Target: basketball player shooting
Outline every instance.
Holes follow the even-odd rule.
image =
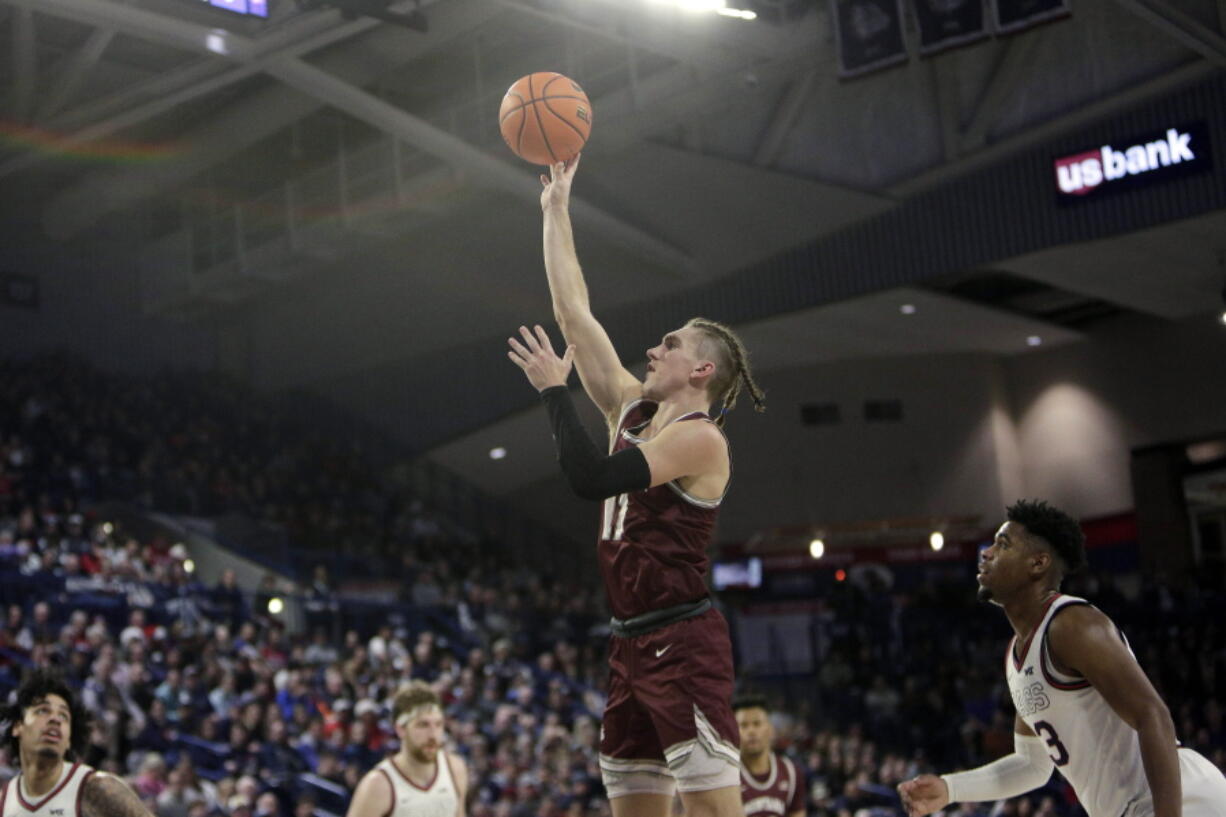
[[[610,689],[602,724],[600,769],[615,817],[664,817],[669,814],[674,791],[679,789],[686,813],[692,817],[731,817],[741,812],[736,724],[730,706],[734,674],[727,623],[711,603],[704,578],[708,566],[706,553],[731,473],[728,443],[720,427],[744,387],[760,410],[764,404],[740,341],[728,327],[696,317],[647,351],[647,375],[642,383],[623,367],[603,327],[593,316],[575,249],[568,209],[578,159],[552,166],[541,197],[544,218],[544,260],[555,315],[569,348],[559,359],[542,327],[520,328],[521,339],[511,338],[509,357],[523,370],[547,407],[562,469],[576,495],[604,502],[597,554],[613,616],[609,649]],[[573,362],[587,393],[608,420],[612,439],[607,455],[583,429],[566,386]],[[716,420],[710,414],[712,403],[722,407]]]
[[[1007,509],[1007,518],[982,556],[978,578],[980,599],[1002,607],[1015,632],[1005,660],[1006,677],[1017,711],[1015,723],[1015,753],[975,770],[939,776],[923,775],[899,785],[899,792],[910,817],[927,815],[953,802],[985,802],[1016,796],[1046,784],[1054,767],[1060,770],[1091,817],[1226,817],[1226,778],[1203,756],[1178,744],[1169,711],[1138,664],[1124,636],[1108,617],[1082,599],[1059,593],[1062,576],[1085,565],[1084,537],[1075,519],[1045,503],[1022,500]]]
[[[381,761],[360,780],[345,817],[464,817],[469,775],[463,759],[444,748],[444,717],[439,696],[428,684],[414,680],[399,690],[393,699],[393,720],[400,747],[396,754]]]
[[[6,724],[6,737],[11,754],[20,767],[20,773],[5,783],[0,795],[0,814],[4,817],[31,817],[48,814],[69,817],[152,817],[151,813],[123,780],[111,774],[95,770],[79,761],[89,732],[89,715],[77,702],[71,690],[60,677],[47,670],[38,670],[18,688],[16,702],[0,711],[0,720]]]

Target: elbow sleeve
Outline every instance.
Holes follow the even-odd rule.
[[[992,801],[1010,798],[1043,786],[1050,779],[1054,765],[1046,750],[1044,740],[1034,736],[1025,736],[1015,733],[1015,752],[977,769],[954,774],[942,775],[948,789],[950,802],[977,802]]]
[[[651,480],[650,468],[643,453],[636,448],[627,449],[608,456],[600,450],[582,425],[567,387],[559,386],[546,389],[541,392],[541,398],[547,409],[560,465],[573,491],[583,499],[597,500],[650,487]]]

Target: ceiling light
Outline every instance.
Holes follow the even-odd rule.
[[[1220,319],[1223,324],[1226,324],[1226,311],[1223,311],[1222,315],[1221,315]]]
[[[907,303],[900,306],[900,310],[901,314],[907,315],[911,315],[916,313],[917,309],[914,304]]]
[[[489,452],[490,459],[495,460],[501,460],[507,456],[507,450],[502,446],[492,448]]]
[[[815,538],[810,542],[809,549],[810,556],[814,559],[820,559],[824,555],[825,549],[824,541],[820,538]]]
[[[1027,345],[1032,347],[1036,347],[1042,344],[1042,338],[1037,335],[1032,335],[1027,337]]]
[[[274,597],[269,599],[267,606],[268,612],[274,615],[280,614],[284,608],[284,603],[280,597]]]
[[[945,541],[943,534],[939,531],[935,531],[930,534],[929,540],[930,546],[933,551],[939,552],[944,547]]]
[[[183,561],[183,567],[186,573],[190,574],[195,572],[195,564],[193,560],[189,558]]]

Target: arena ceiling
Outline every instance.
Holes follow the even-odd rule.
[[[0,0],[0,140],[0,206],[8,242],[45,241],[84,247],[101,236],[129,252],[146,313],[213,328],[244,357],[246,372],[259,387],[311,389],[405,436],[460,470],[479,469],[487,440],[506,439],[523,419],[487,417],[471,429],[429,420],[419,401],[425,362],[488,352],[488,365],[455,368],[477,400],[488,366],[502,366],[502,339],[521,322],[548,321],[550,311],[540,264],[536,170],[509,155],[495,127],[499,100],[513,80],[535,70],[558,70],[580,80],[592,98],[596,125],[574,193],[579,249],[599,310],[690,292],[780,252],[896,207],[910,197],[1100,118],[1200,80],[1226,67],[1226,0],[1078,0],[1071,17],[847,81],[840,81],[827,3],[762,0],[749,4],[768,12],[752,22],[679,9],[664,0],[406,0],[393,8],[425,15],[427,32],[276,0],[267,21],[241,17],[192,0]],[[1218,300],[1226,216],[1219,212],[1107,242],[1049,249],[975,270],[957,270],[921,289],[888,292],[783,315],[745,327],[761,367],[782,369],[834,359],[959,351],[1025,355],[1031,335],[1055,344],[1080,338],[1096,317],[1124,310],[1175,321],[1206,313]],[[903,302],[919,306],[913,321],[894,321]],[[397,426],[404,416],[418,417],[410,434]]]

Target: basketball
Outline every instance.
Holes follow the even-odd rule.
[[[555,72],[536,72],[520,78],[508,89],[501,103],[499,117],[501,133],[508,146],[520,158],[537,165],[548,165],[573,159],[582,149],[591,132],[592,110],[588,97],[579,85],[569,78]]]

